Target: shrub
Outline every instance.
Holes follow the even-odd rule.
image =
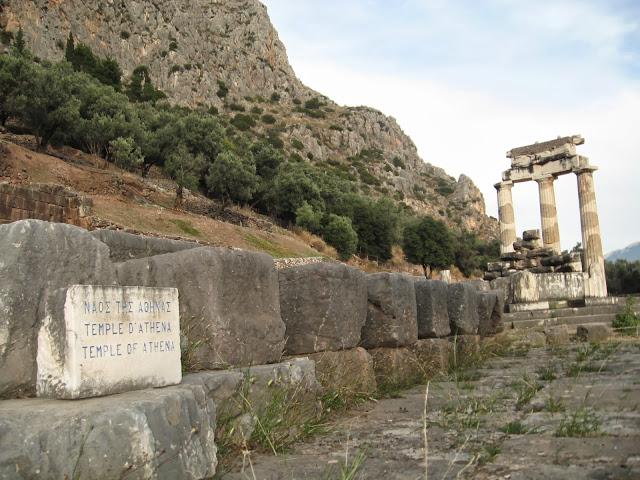
[[[139,147],[135,143],[134,139],[130,137],[119,137],[109,143],[110,154],[113,161],[116,165],[124,169],[131,170],[138,168],[143,164],[144,158]]]
[[[623,312],[617,314],[612,324],[615,329],[620,329],[622,334],[628,334],[632,335],[636,334],[640,325],[640,316],[634,312],[634,305],[635,301],[633,297],[628,297],[626,301],[625,307]]]
[[[232,102],[234,103],[229,104],[229,109],[233,111],[240,112],[245,112],[246,109],[245,108],[243,105],[236,102]]]
[[[217,81],[218,87],[218,91],[217,89],[216,95],[220,98],[224,98],[228,95],[229,89],[224,81],[220,80]]]
[[[276,123],[276,119],[273,115],[269,114],[263,114],[261,118],[262,122],[266,124],[272,124]]]
[[[398,156],[395,156],[392,160],[392,162],[395,167],[404,169],[406,165],[405,164]]]
[[[273,92],[270,97],[271,101],[274,102],[278,102],[281,98],[281,97],[277,92]]]
[[[300,150],[304,149],[304,146],[302,142],[296,138],[294,138],[290,141],[292,145],[295,149]]]
[[[308,202],[304,202],[303,205],[296,210],[296,226],[297,226],[315,234],[319,234],[322,229],[322,213],[314,210]]]
[[[124,40],[130,38],[130,33],[128,31],[124,31],[124,30],[120,32],[120,38]]]
[[[320,108],[323,105],[317,97],[316,97],[309,100],[305,101],[304,106],[305,109],[312,110],[316,110]]]
[[[342,260],[348,259],[356,252],[358,243],[358,236],[353,227],[350,219],[345,217],[333,214],[329,214],[324,222],[322,236],[326,242],[337,250]]]
[[[260,115],[263,113],[263,109],[257,106],[253,106],[250,111],[251,111],[251,113],[256,115]]]
[[[250,129],[256,125],[255,120],[251,116],[241,113],[237,113],[233,118],[230,123],[238,129],[242,131],[246,131]]]

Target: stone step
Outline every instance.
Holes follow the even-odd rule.
[[[506,313],[504,316],[504,322],[514,321],[552,318],[590,315],[609,314],[614,314],[619,312],[622,310],[620,306],[616,305],[603,305],[601,306],[580,307],[570,308],[564,308],[540,310],[535,310],[510,313]]]
[[[560,317],[536,319],[519,320],[506,323],[515,329],[532,328],[541,328],[558,325],[566,325],[569,327],[570,333],[575,333],[577,326],[582,324],[601,323],[611,324],[617,315],[613,313],[604,313],[606,314],[586,315],[580,315],[565,317]]]

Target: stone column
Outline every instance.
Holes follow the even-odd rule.
[[[585,289],[586,296],[593,297],[607,297],[607,290],[602,246],[593,179],[593,172],[598,168],[591,166],[576,170],[578,188],[583,254],[583,271],[589,274],[589,278]]]
[[[513,244],[516,240],[515,218],[514,213],[512,197],[512,192],[513,182],[509,181],[505,181],[493,185],[497,190],[499,214],[500,240],[501,244],[500,249],[500,253],[502,254],[514,251]]]
[[[545,175],[534,179],[538,184],[542,230],[543,246],[551,249],[556,253],[560,253],[560,239],[557,215],[554,187],[553,183],[555,179],[552,175]]]

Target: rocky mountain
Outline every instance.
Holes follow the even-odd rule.
[[[415,145],[393,118],[367,107],[342,107],[302,84],[288,62],[286,51],[269,19],[265,5],[254,0],[0,0],[0,27],[5,43],[19,28],[23,29],[29,48],[39,58],[55,60],[63,58],[65,42],[71,31],[77,40],[90,46],[95,53],[116,59],[127,77],[139,65],[147,66],[154,82],[174,103],[191,107],[215,107],[221,114],[235,117],[249,112],[259,121],[250,121],[247,127],[262,135],[277,135],[283,142],[282,148],[290,155],[334,171],[358,183],[360,190],[371,195],[387,195],[405,203],[419,213],[426,213],[443,220],[451,226],[476,231],[484,238],[496,238],[497,220],[486,216],[483,196],[469,178],[463,175],[457,180],[446,174],[444,170],[424,162],[418,155]]]
[[[606,261],[615,261],[620,259],[630,261],[636,261],[640,260],[640,242],[635,242],[621,249],[611,252],[606,255]]]

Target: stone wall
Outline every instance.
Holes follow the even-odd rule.
[[[284,387],[298,397],[285,405],[300,405],[303,415],[316,415],[320,394],[335,393],[363,397],[378,389],[407,387],[447,370],[452,352],[458,358],[475,354],[473,348],[461,349],[461,345],[477,346],[481,335],[491,335],[502,329],[502,297],[482,282],[449,285],[403,274],[369,274],[336,262],[277,268],[269,255],[230,249],[192,246],[163,239],[147,239],[120,232],[91,232],[66,224],[24,220],[0,226],[0,344],[0,399],[0,431],[9,433],[0,436],[0,478],[14,478],[17,467],[29,478],[45,467],[55,477],[121,477],[134,468],[134,478],[208,478],[214,475],[217,461],[214,431],[225,431],[240,443],[250,436],[260,412]],[[67,401],[26,398],[34,396],[40,331],[46,327],[47,307],[56,292],[72,284],[171,287],[178,290],[183,379],[181,385],[84,400]],[[110,456],[95,456],[99,444],[110,450]],[[284,353],[309,357],[282,362]]]
[[[10,184],[3,181],[0,185],[0,223],[7,223],[24,219],[35,219],[70,224],[88,228],[90,224],[91,200],[68,190],[58,185],[40,184],[35,184],[27,186]]]

